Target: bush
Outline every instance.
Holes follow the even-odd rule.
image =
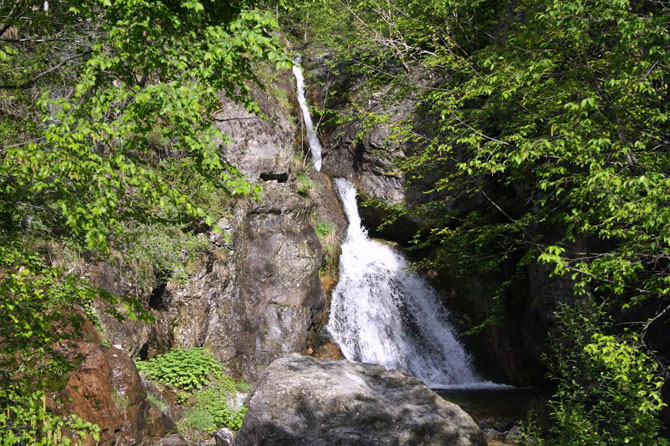
[[[78,445],[89,436],[96,442],[100,440],[99,435],[100,427],[85,421],[75,414],[66,417],[50,413],[47,409],[46,395],[41,391],[34,391],[30,393],[18,393],[12,388],[0,389],[0,446],[19,446],[27,444],[36,444],[48,446],[55,445]]]
[[[537,446],[549,445],[582,446],[667,446],[669,442],[659,436],[660,426],[658,416],[664,405],[660,392],[664,381],[658,372],[658,364],[644,351],[636,335],[623,333],[616,336],[604,334],[612,328],[601,307],[576,305],[563,307],[559,315],[560,328],[559,337],[553,340],[551,363],[553,377],[559,380],[559,386],[549,405],[551,411],[549,428],[543,433],[534,427],[526,436],[525,444]]]
[[[223,427],[239,430],[247,412],[246,406],[236,407],[237,391],[248,392],[248,386],[244,381],[238,382],[224,373],[224,366],[203,348],[190,348],[188,349],[175,349],[148,361],[137,361],[137,368],[145,376],[175,390],[179,390],[176,396],[177,403],[184,408],[183,417],[178,423],[180,432],[187,438],[196,439],[204,439]]]
[[[202,348],[192,348],[188,349],[176,349],[147,361],[138,361],[136,365],[138,370],[144,374],[147,378],[155,380],[169,387],[186,390],[200,389],[214,380],[220,379],[223,375],[223,367],[220,362]]]
[[[222,382],[210,388],[199,391],[193,394],[185,404],[191,407],[185,412],[184,417],[179,424],[181,431],[196,430],[205,433],[212,434],[222,427],[226,427],[235,430],[239,430],[248,410],[244,405],[238,409],[234,408],[231,402],[235,395],[236,386],[230,387],[229,383]]]

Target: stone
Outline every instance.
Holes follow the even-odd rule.
[[[168,437],[163,438],[156,442],[156,446],[190,446],[180,435],[175,434]]]
[[[505,435],[505,441],[510,442],[516,442],[522,439],[522,434],[521,430],[519,426],[515,426],[509,430]]]
[[[505,440],[505,434],[504,432],[500,432],[496,430],[491,428],[486,428],[488,429],[483,429],[482,432],[487,441],[490,440],[497,441],[501,441]]]
[[[62,403],[58,410],[63,413],[76,413],[85,420],[101,426],[99,445],[128,445],[141,444],[177,431],[173,421],[156,407],[148,401],[146,392],[133,362],[124,351],[116,348],[105,347],[97,342],[81,341],[78,349],[82,359],[77,368],[68,374],[65,388],[59,393],[58,398]],[[96,444],[91,437],[84,441],[84,446]]]
[[[221,107],[216,116],[217,126],[228,139],[222,145],[226,160],[235,166],[252,182],[274,180],[284,182],[290,177],[293,166],[293,146],[295,139],[296,129],[291,119],[287,104],[283,104],[271,95],[254,87],[254,96],[265,118],[248,111],[243,105],[220,94]],[[290,98],[295,96],[292,80],[287,73],[279,79]]]
[[[231,430],[226,428],[221,428],[215,435],[215,440],[216,446],[233,446],[234,444],[235,438],[234,434]]]
[[[425,386],[421,381],[403,372],[369,364],[361,364],[345,360],[335,361],[320,361],[310,357],[293,354],[273,362],[268,368],[250,400],[248,413],[236,440],[236,446],[322,446],[347,445],[368,446],[415,445],[486,446],[485,439],[473,419],[458,406],[444,400]]]
[[[319,279],[319,268],[323,257],[320,242],[314,232],[312,218],[315,206],[322,202],[333,214],[338,203],[335,197],[321,196],[316,200],[298,194],[289,180],[296,176],[293,151],[297,129],[285,104],[265,92],[255,91],[256,99],[267,120],[250,115],[242,106],[223,98],[221,109],[217,115],[219,128],[231,139],[224,144],[225,159],[237,166],[250,181],[264,182],[261,202],[241,199],[234,204],[232,214],[218,224],[230,235],[230,240],[213,233],[210,246],[193,267],[193,273],[182,283],[168,282],[154,308],[156,319],[149,355],[179,347],[208,346],[229,369],[232,374],[253,383],[270,362],[288,353],[305,351],[324,319],[325,295]],[[279,77],[292,98],[292,81]]]

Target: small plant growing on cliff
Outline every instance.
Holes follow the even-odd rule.
[[[193,394],[186,403],[190,408],[185,412],[184,417],[179,423],[180,431],[185,434],[193,431],[197,431],[208,434],[212,434],[222,427],[226,427],[235,430],[239,430],[248,410],[246,406],[235,408],[233,403],[237,386],[232,379],[228,377],[207,389],[204,389]]]
[[[320,241],[325,251],[324,257],[319,271],[321,276],[330,275],[335,276],[337,272],[337,265],[339,257],[339,243],[334,224],[330,222],[318,221],[314,225],[314,230]]]
[[[223,375],[223,365],[203,348],[190,348],[188,349],[176,349],[147,361],[137,361],[137,369],[144,374],[147,378],[155,380],[169,387],[185,390],[193,390],[202,388],[214,380],[220,379]]]
[[[316,186],[313,180],[309,178],[306,174],[300,174],[296,179],[296,192],[301,195],[305,196],[309,195],[309,192]]]
[[[178,423],[180,433],[190,440],[204,440],[223,426],[238,431],[247,412],[246,407],[237,403],[237,392],[248,392],[248,386],[244,381],[237,382],[231,377],[224,373],[224,367],[216,358],[202,348],[189,348],[187,349],[176,349],[150,360],[137,362],[137,369],[146,377],[156,381],[177,392],[176,397],[177,404],[183,407],[183,417]]]

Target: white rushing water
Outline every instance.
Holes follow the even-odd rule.
[[[296,79],[298,99],[299,104],[301,109],[312,156],[314,168],[319,172],[321,168],[322,147],[312,121],[305,95],[305,86],[303,73],[299,63],[301,59],[297,58],[293,65],[293,72]]]
[[[464,387],[496,387],[493,383],[483,381],[473,369],[468,356],[449,323],[447,310],[442,306],[436,293],[419,275],[409,269],[409,265],[401,254],[388,245],[369,239],[358,212],[356,200],[356,191],[350,180],[336,179],[335,184],[349,221],[349,225],[340,260],[340,280],[333,293],[328,330],[341,348],[346,358],[356,361],[379,364],[389,368],[407,370],[433,388]]]

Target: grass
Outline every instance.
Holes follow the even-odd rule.
[[[296,184],[296,192],[301,195],[308,196],[310,192],[315,186],[315,182],[305,174],[299,174],[295,180]]]

